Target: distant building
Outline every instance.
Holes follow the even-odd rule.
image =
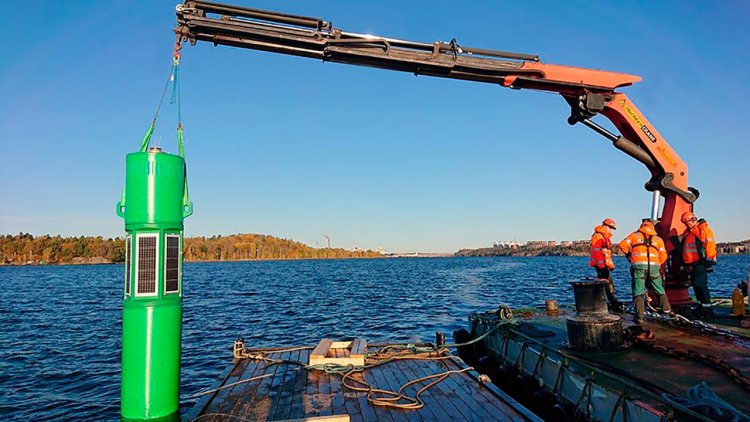
[[[493,243],[493,249],[516,249],[523,248],[532,250],[559,246],[562,247],[566,247],[587,246],[590,242],[587,240],[576,240],[572,241],[566,240],[558,242],[553,240],[533,240],[528,242],[506,241],[497,241]]]
[[[736,244],[732,245],[726,245],[718,248],[718,252],[722,254],[744,254],[748,253],[749,249],[748,248],[748,244]]]
[[[524,245],[515,241],[499,241],[493,243],[493,248],[496,249],[517,249],[523,246]]]
[[[530,241],[526,243],[526,247],[530,249],[539,249],[547,246],[548,241]]]

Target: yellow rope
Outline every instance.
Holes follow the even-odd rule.
[[[341,376],[343,386],[353,391],[367,393],[367,399],[372,405],[409,410],[416,410],[422,408],[425,404],[421,397],[425,391],[444,380],[452,374],[467,372],[474,369],[469,367],[458,370],[449,370],[412,380],[402,385],[397,392],[389,390],[374,388],[365,381],[355,379],[351,375],[395,361],[402,360],[445,360],[452,359],[452,355],[444,355],[448,349],[441,349],[428,352],[414,352],[412,348],[404,348],[400,346],[387,346],[382,348],[377,352],[366,356],[364,367],[356,367],[352,365],[344,366],[345,372],[338,368],[329,372]],[[433,379],[435,380],[422,387],[412,397],[404,392],[410,386]],[[403,348],[400,351],[388,351],[395,348]],[[346,381],[352,381],[362,386],[354,385]]]
[[[258,376],[254,377],[236,382],[232,383],[233,384],[224,385],[218,388],[204,391],[193,395],[191,398],[195,398],[221,390],[232,386],[253,381],[271,376],[274,374],[264,374],[266,375]]]
[[[399,360],[424,360],[428,361],[447,360],[454,358],[446,347],[439,348],[429,347],[416,347],[412,345],[387,345],[382,347],[375,352],[366,354],[365,359],[365,364],[361,366],[328,363],[320,365],[308,365],[300,361],[270,358],[265,355],[290,351],[311,349],[306,347],[252,353],[242,352],[241,357],[266,362],[271,365],[284,363],[298,365],[308,370],[321,370],[327,373],[340,376],[344,387],[353,391],[367,393],[367,399],[372,405],[409,410],[416,410],[422,408],[425,404],[421,397],[424,392],[446,379],[451,375],[471,371],[473,367],[446,371],[422,377],[409,381],[401,386],[398,391],[394,391],[372,387],[365,381],[356,379],[351,376],[357,373],[363,373],[367,370]],[[434,380],[423,386],[413,395],[408,395],[405,391],[408,387],[430,380]],[[200,393],[197,395],[205,395],[236,384],[262,378],[271,375],[268,374],[221,387],[217,389]]]

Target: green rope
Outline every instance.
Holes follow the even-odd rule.
[[[175,60],[173,66],[173,70],[172,74],[173,76],[173,86],[172,95],[170,103],[172,104],[176,104],[177,108],[178,122],[178,127],[181,127],[181,115],[180,92],[180,88],[178,75],[179,73],[179,62]]]
[[[173,63],[170,69],[169,76],[163,90],[153,119],[141,143],[140,152],[146,152],[150,143],[150,140],[155,128],[159,113],[165,97],[168,88],[171,82],[173,85],[173,92],[174,90],[174,82],[175,78],[176,64]]]
[[[148,148],[152,134],[153,134],[155,128],[156,116],[153,121],[149,127],[141,143],[140,152],[145,152]]]
[[[181,108],[179,82],[179,63],[177,59],[174,59],[171,78],[173,84],[173,88],[171,101],[172,105],[176,103],[178,119],[177,132],[178,152],[179,156],[185,159],[183,127],[181,121]],[[183,216],[187,217],[191,215],[193,211],[193,205],[189,198],[189,193],[187,179],[187,167],[185,164],[184,175],[185,185],[183,195]]]
[[[175,104],[177,108],[177,115],[178,119],[177,130],[178,155],[184,159],[185,156],[183,127],[181,121],[181,110],[179,80],[179,61],[175,58],[170,69],[169,76],[163,90],[152,122],[142,140],[139,152],[145,152],[148,150],[162,104],[170,84],[172,85],[172,90],[170,104]],[[185,186],[183,194],[183,216],[186,217],[192,214],[192,203],[189,198],[189,193],[187,183],[187,169],[185,166]],[[125,206],[125,201],[126,193],[124,188],[121,199],[117,206],[118,215],[120,215]]]

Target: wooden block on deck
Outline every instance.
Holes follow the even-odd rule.
[[[350,357],[353,359],[362,359],[364,365],[364,357],[367,346],[367,342],[365,339],[357,338],[352,342],[350,353]]]
[[[333,342],[331,339],[324,338],[319,342],[315,348],[310,354],[309,359],[310,357],[310,363],[312,364],[313,359],[321,359],[326,357]]]
[[[364,366],[364,356],[366,348],[366,340],[358,338],[350,342],[335,342],[331,339],[323,338],[309,355],[309,365],[315,365],[333,363],[341,365],[347,365]],[[336,357],[335,350],[344,349],[344,357]]]

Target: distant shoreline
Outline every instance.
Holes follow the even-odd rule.
[[[196,260],[184,261],[184,263],[216,263],[253,262],[282,261],[300,261],[323,260],[367,259],[377,259],[390,258],[386,256],[380,257],[336,257],[314,258],[274,258],[252,259],[228,260]],[[113,262],[109,262],[90,262],[36,263],[0,263],[0,267],[13,267],[32,266],[36,267],[47,266],[71,266],[94,265],[123,265],[125,261]]]
[[[426,253],[418,255],[406,254],[400,254],[384,255],[380,257],[335,257],[313,258],[275,258],[253,259],[231,260],[201,260],[183,261],[186,263],[193,264],[216,263],[259,262],[290,261],[312,261],[321,260],[325,261],[346,260],[381,259],[407,259],[414,258],[418,259],[433,258],[495,258],[502,257],[525,258],[548,257],[586,257],[586,254],[547,254],[543,253],[533,254],[529,253],[523,254],[469,255]],[[125,262],[66,262],[64,263],[0,263],[0,267],[21,267],[74,266],[84,266],[89,265],[93,266],[106,265],[123,265]],[[750,255],[749,253],[725,253],[718,256],[746,256]]]
[[[284,239],[268,235],[248,233],[224,236],[200,237],[186,237],[183,241],[183,257],[186,262],[227,262],[334,259],[361,259],[454,257],[527,256],[589,256],[588,241],[563,242],[541,241],[519,245],[514,242],[475,249],[462,249],[454,253],[437,253],[415,252],[391,253],[355,248],[351,250],[329,246],[316,248],[290,239]],[[25,232],[17,235],[0,235],[0,266],[53,265],[99,265],[125,262],[126,245],[125,238],[41,236],[34,236]],[[747,255],[750,251],[750,239],[739,242],[718,243],[717,248],[720,255]]]

